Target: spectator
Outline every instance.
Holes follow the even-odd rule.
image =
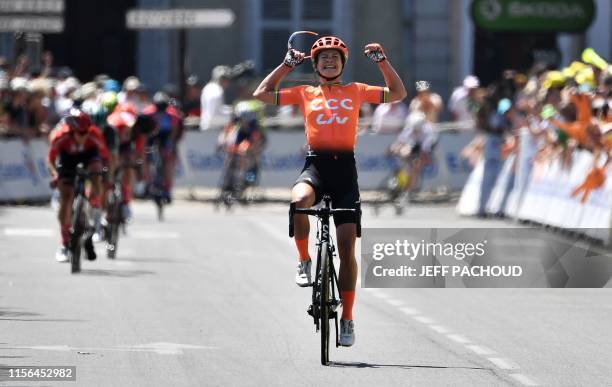
[[[186,116],[191,117],[201,117],[200,94],[201,83],[197,75],[192,75],[187,78],[186,83],[187,88],[184,103],[184,111]]]
[[[211,75],[211,79],[207,85],[203,88],[201,95],[201,119],[200,126],[201,130],[208,130],[214,128],[220,128],[226,123],[228,119],[227,115],[223,113],[224,97],[224,90],[229,86],[231,74],[231,68],[224,65],[220,65],[213,68]]]
[[[24,78],[18,77],[12,79],[10,82],[10,88],[11,90],[8,101],[5,101],[3,110],[6,116],[7,131],[7,135],[12,136],[20,136],[24,134],[28,126],[27,105],[28,92],[27,85],[27,80]]]
[[[480,85],[479,80],[476,76],[470,75],[464,79],[462,86],[455,89],[452,94],[449,101],[449,108],[452,121],[466,121],[474,119],[474,114],[477,109],[476,94],[477,90]]]
[[[509,99],[505,98],[498,102],[496,110],[490,113],[484,107],[479,111],[480,119],[487,122],[480,126],[486,133],[484,147],[484,173],[482,181],[478,215],[482,217],[486,216],[486,207],[503,164],[502,151],[502,147],[504,143],[504,135],[513,128],[513,104]],[[489,101],[491,105],[495,101]]]

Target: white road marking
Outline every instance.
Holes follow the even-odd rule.
[[[178,355],[183,354],[183,349],[216,349],[216,347],[204,346],[199,346],[183,344],[168,343],[164,342],[158,342],[160,343],[155,343],[140,345],[133,346],[128,349],[151,351],[160,354]]]
[[[183,354],[185,349],[201,350],[216,349],[219,347],[209,346],[198,346],[194,345],[161,342],[157,343],[153,343],[132,346],[112,347],[105,348],[101,347],[81,348],[83,347],[71,347],[66,345],[48,346],[28,346],[12,347],[9,349],[23,349],[30,350],[53,351],[59,351],[66,352],[70,351],[85,352],[117,351],[122,352],[152,352],[163,355],[179,355]]]
[[[443,326],[437,325],[429,325],[429,329],[430,328],[438,333],[443,334],[450,332],[450,329],[447,328]]]
[[[526,386],[538,386],[539,384],[535,381],[526,375],[522,374],[510,374],[510,376],[520,383]]]
[[[425,316],[413,316],[413,319],[420,322],[424,324],[431,324],[435,321]]]
[[[489,362],[490,361],[496,366],[501,369],[506,370],[519,369],[520,367],[514,362],[510,360],[502,358],[488,358]]]
[[[274,227],[265,222],[261,221],[257,221],[253,223],[255,223],[270,234],[273,237],[279,241],[288,245],[293,245],[293,240],[288,235],[288,233],[282,232],[276,227]]]
[[[404,304],[404,302],[400,300],[394,299],[387,299],[386,301],[390,304],[394,306],[400,306]]]
[[[383,294],[383,292],[378,288],[365,288],[362,290],[365,290],[374,295],[375,294]]]
[[[466,345],[466,347],[474,352],[479,355],[491,355],[496,353],[496,352],[489,348],[484,346],[478,345]]]
[[[138,231],[130,230],[127,235],[128,238],[139,239],[177,239],[181,236],[175,232],[163,232],[147,231],[141,230],[143,231]]]
[[[135,266],[135,263],[131,261],[123,261],[120,259],[116,259],[118,260],[114,260],[114,265],[119,266],[125,266],[123,267],[131,266]],[[121,257],[125,258],[128,255],[121,254]]]
[[[470,341],[469,339],[461,335],[457,334],[447,334],[446,336],[450,339],[454,341],[462,344],[469,343]]]
[[[409,307],[402,307],[398,309],[408,315],[415,315],[420,314],[420,311],[417,309]]]
[[[20,349],[45,350],[43,351],[70,351],[71,349],[69,346],[65,345],[57,345],[55,346],[40,346],[22,347],[17,347]]]
[[[4,236],[28,237],[54,237],[54,231],[49,228],[4,228]]]

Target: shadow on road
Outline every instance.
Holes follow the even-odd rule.
[[[330,362],[329,365],[331,367],[346,368],[388,368],[411,369],[457,369],[480,370],[489,370],[488,368],[478,367],[445,366],[419,365],[388,364],[376,364],[361,362]]]
[[[0,321],[10,321],[33,322],[84,322],[87,320],[73,319],[49,318],[40,318],[41,314],[23,311],[16,309],[4,309],[0,308]]]
[[[154,257],[148,257],[144,258],[118,258],[118,260],[122,262],[141,263],[178,263],[187,262],[186,260],[169,258],[161,257],[158,258]]]
[[[8,309],[0,308],[0,319],[16,317],[33,317],[42,316],[38,313],[35,313],[23,311],[16,309]]]
[[[93,269],[89,269],[85,270],[82,270],[80,274],[81,275],[97,276],[106,277],[131,278],[157,274],[156,272],[145,270],[115,270]]]

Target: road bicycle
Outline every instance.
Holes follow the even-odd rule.
[[[164,206],[170,202],[164,191],[164,163],[159,151],[159,144],[154,143],[148,147],[146,151],[149,181],[147,183],[146,193],[148,197],[152,198],[156,206],[158,220],[163,222],[164,216]]]
[[[92,237],[94,232],[94,228],[88,215],[90,213],[89,202],[86,196],[85,191],[86,181],[90,178],[96,176],[103,176],[106,171],[96,172],[89,172],[84,168],[82,164],[79,164],[76,169],[74,189],[74,196],[72,204],[72,212],[69,244],[71,267],[71,273],[77,273],[81,271],[80,255],[83,248],[86,250],[88,260],[95,260],[96,258]]]
[[[126,220],[123,214],[123,207],[125,204],[123,203],[122,184],[122,178],[126,168],[132,168],[137,169],[141,167],[141,164],[137,163],[135,164],[123,164],[118,166],[114,173],[114,178],[111,190],[109,190],[107,198],[107,224],[105,229],[106,249],[108,259],[115,259],[117,253],[120,228],[125,234]]]
[[[339,347],[338,334],[338,316],[337,311],[342,302],[339,298],[338,279],[333,260],[336,255],[336,250],[330,232],[330,218],[335,214],[355,214],[357,219],[357,237],[361,237],[361,210],[360,201],[356,202],[356,209],[331,209],[331,198],[327,195],[323,195],[323,205],[318,208],[296,208],[296,203],[291,203],[289,213],[289,236],[294,237],[294,223],[293,219],[295,214],[303,214],[318,217],[317,240],[317,258],[315,276],[312,286],[312,302],[307,311],[309,315],[313,317],[316,331],[321,334],[321,365],[329,365],[330,319],[334,320],[336,337],[335,344]]]

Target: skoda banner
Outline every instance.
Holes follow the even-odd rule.
[[[484,29],[498,31],[583,31],[588,28],[593,20],[595,12],[595,6],[592,0],[474,0],[472,4],[472,15],[475,25]]]

